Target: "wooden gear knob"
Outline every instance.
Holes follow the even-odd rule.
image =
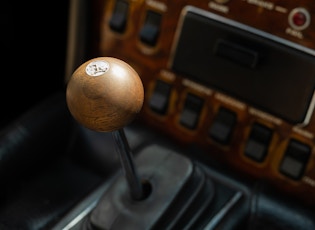
[[[66,96],[67,104],[71,114],[79,123],[88,128],[95,131],[108,132],[120,129],[129,124],[141,110],[144,98],[144,89],[140,78],[136,71],[129,65],[123,61],[112,57],[99,57],[89,60],[78,67],[72,75],[67,85]]]

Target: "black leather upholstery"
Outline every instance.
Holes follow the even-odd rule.
[[[251,201],[251,213],[249,225],[249,230],[311,230],[315,229],[315,214],[313,210],[307,208],[300,205],[298,201],[292,197],[289,197],[280,193],[277,193],[269,188],[265,186],[258,186],[259,188],[253,194]]]
[[[73,121],[67,109],[65,101],[65,96],[63,92],[57,93],[46,99],[14,121],[1,131],[0,144],[0,229],[5,230],[24,229],[22,230],[49,229],[49,225],[58,219],[101,181],[101,176],[94,173],[86,167],[80,164],[73,158],[73,154],[80,154],[73,143],[76,137],[76,125]]]

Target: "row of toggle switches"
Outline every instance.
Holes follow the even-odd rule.
[[[155,46],[157,42],[160,32],[161,19],[162,17],[160,13],[150,10],[149,9],[146,13],[145,19],[140,31],[139,36],[140,40],[145,44],[151,46]],[[116,0],[114,8],[109,23],[110,28],[114,31],[118,33],[124,33],[126,29],[129,15],[130,8],[130,4],[126,1],[122,0]]]
[[[311,147],[300,141],[292,138],[288,143],[279,167],[279,172],[288,177],[295,180],[301,179],[307,166],[311,153]],[[251,125],[251,129],[244,148],[244,155],[254,161],[260,163],[264,161],[269,152],[269,148],[273,135],[273,130],[257,122]],[[228,145],[231,139],[234,127],[237,123],[237,113],[226,108],[221,107],[216,114],[210,127],[208,133],[209,137],[215,141],[223,145]],[[184,127],[191,130],[196,129],[198,124],[201,111],[204,105],[204,99],[191,93],[187,93],[183,107],[180,116],[179,123]],[[162,116],[167,115],[169,104],[169,100],[172,88],[172,85],[161,80],[157,80],[152,94],[149,101],[149,106],[152,111]]]

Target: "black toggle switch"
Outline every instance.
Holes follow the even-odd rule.
[[[225,108],[221,107],[216,115],[212,124],[209,130],[209,134],[211,138],[218,142],[222,144],[228,144],[231,138],[232,133],[235,125],[236,123],[236,113]]]
[[[286,150],[283,158],[280,165],[280,172],[285,175],[293,179],[297,180],[301,178],[305,170],[306,166],[307,163],[311,153],[311,147],[299,141],[292,139],[289,143]]]
[[[140,32],[140,40],[144,43],[148,45],[152,46],[156,45],[160,32],[161,16],[162,15],[158,13],[153,11],[147,11],[147,12],[144,24]]]
[[[248,157],[257,162],[262,162],[265,158],[268,152],[268,150],[272,135],[272,130],[262,124],[256,123],[252,126],[245,148],[244,154]]]
[[[154,90],[149,102],[149,106],[151,109],[153,111],[157,113],[162,115],[166,114],[168,107],[169,103],[169,99],[171,90],[171,85],[161,80],[157,80],[156,83]]]
[[[110,27],[112,30],[117,32],[122,33],[124,32],[126,28],[127,20],[129,9],[129,4],[125,1],[121,0],[117,0],[115,4],[114,10],[109,23]]]
[[[184,107],[180,117],[180,124],[181,124],[187,128],[191,129],[195,129],[198,123],[202,107],[203,107],[204,100],[201,98],[197,96],[190,93],[188,93],[186,97]]]

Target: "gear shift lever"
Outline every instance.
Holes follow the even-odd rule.
[[[119,176],[107,190],[89,216],[84,229],[95,229],[99,230],[118,229],[138,230],[143,229],[179,229],[191,227],[200,223],[201,215],[212,199],[214,193],[212,182],[205,176],[201,167],[182,155],[164,147],[154,144],[144,148],[137,158],[137,164],[143,183],[140,179],[138,172],[134,166],[134,160],[124,133],[123,127],[130,123],[141,110],[144,98],[144,91],[142,83],[138,75],[133,68],[121,60],[109,57],[98,57],[83,63],[73,74],[68,83],[66,95],[69,109],[74,118],[85,127],[100,132],[113,132],[117,145],[118,151],[131,196],[126,196],[127,190],[125,181]]]
[[[144,92],[142,83],[137,73],[126,63],[118,59],[109,57],[99,57],[82,64],[74,73],[68,84],[66,93],[68,107],[73,117],[84,126],[95,131],[106,132],[114,131],[113,133],[123,170],[127,180],[132,198],[136,200],[142,199],[145,195],[140,178],[134,164],[133,156],[131,152],[126,138],[124,132],[123,127],[132,121],[141,110],[144,98]]]

